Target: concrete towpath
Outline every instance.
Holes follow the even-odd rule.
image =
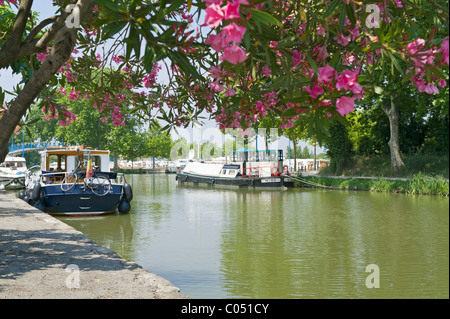
[[[80,232],[53,217],[30,206],[12,194],[0,190],[0,299],[11,299],[16,298],[101,299],[105,298],[122,299],[140,298],[151,299],[186,299],[190,297],[184,295],[168,281],[144,269],[136,263],[125,260],[109,249],[98,245]]]

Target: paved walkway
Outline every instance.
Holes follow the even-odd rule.
[[[163,299],[190,298],[178,292],[179,290],[166,280],[145,270],[135,263],[125,260],[109,249],[99,246],[80,232],[49,215],[30,206],[12,194],[0,190],[0,298],[57,298],[61,299],[74,298],[92,299],[103,298],[130,298]]]

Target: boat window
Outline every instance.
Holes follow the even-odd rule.
[[[226,174],[227,170],[223,170],[222,174],[223,173],[224,176]]]
[[[229,170],[228,176],[229,175],[235,175],[235,170]]]
[[[94,166],[94,170],[97,171],[99,171],[101,167],[101,156],[91,155],[92,165]],[[86,161],[85,165],[85,169],[87,166],[87,161],[88,157],[85,157]]]
[[[49,164],[49,169],[50,171],[59,172],[65,172],[66,156],[67,155],[49,155],[47,160]]]

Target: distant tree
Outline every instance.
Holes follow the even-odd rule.
[[[152,158],[169,158],[170,156],[171,147],[173,146],[172,138],[171,137],[170,132],[166,131],[162,132],[159,124],[155,124],[144,134],[145,140],[145,151],[142,152],[148,156]]]
[[[327,154],[330,156],[330,166],[333,171],[336,175],[341,175],[344,168],[348,167],[351,165],[354,153],[352,144],[348,136],[347,128],[341,123],[337,121],[331,123],[329,130],[331,136],[326,139],[325,145],[328,150]]]

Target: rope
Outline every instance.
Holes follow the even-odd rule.
[[[290,176],[286,175],[282,175],[285,177],[291,178],[296,180],[302,183],[315,187],[320,187],[330,189],[334,189],[334,187],[330,186],[326,186],[321,184],[306,180],[299,177]]]

